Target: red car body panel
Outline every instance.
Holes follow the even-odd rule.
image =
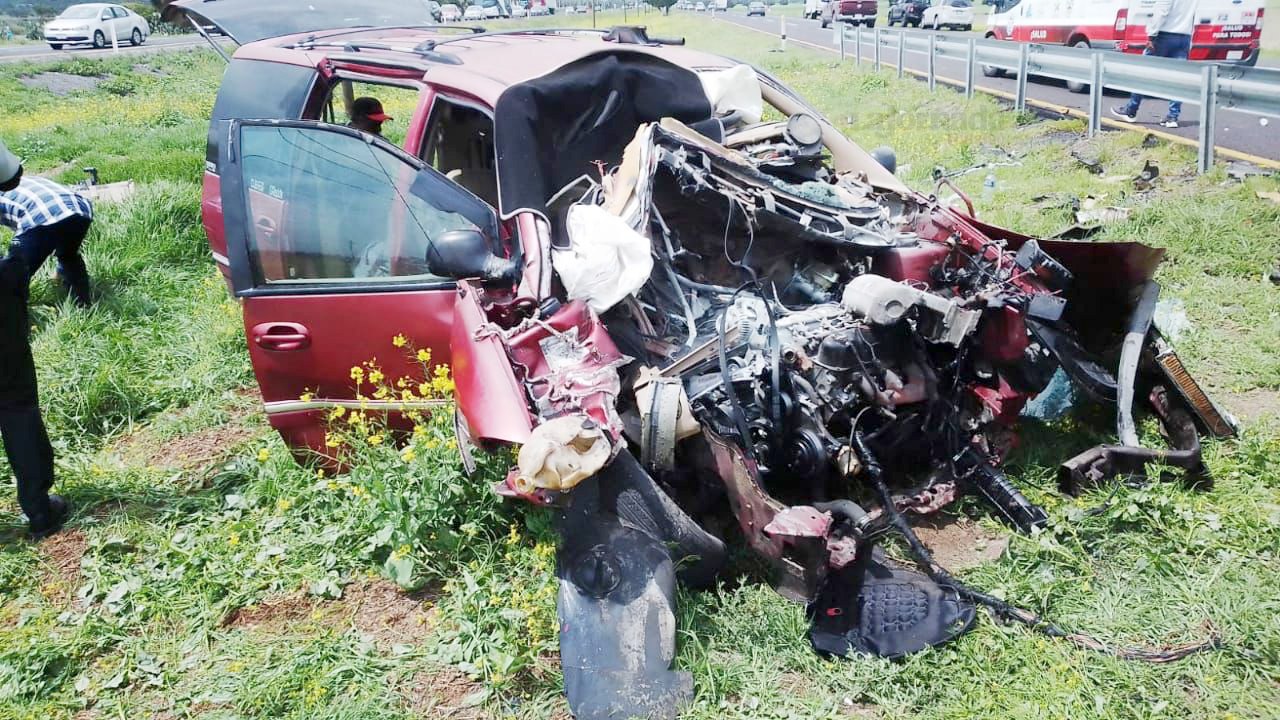
[[[480,301],[480,291],[468,281],[459,282],[457,292],[451,294],[457,299],[453,309],[449,343],[452,350],[452,367],[458,405],[475,439],[490,442],[524,443],[533,429],[533,419],[524,400],[525,390],[516,378],[507,350],[495,327],[490,324]]]
[[[402,334],[412,347],[432,349],[432,364],[449,363],[449,333],[456,294],[452,288],[401,292],[249,297],[242,304],[250,356],[271,423],[292,444],[291,438],[300,439],[302,445],[323,451],[323,408],[305,408],[300,405],[357,401],[350,368],[373,360],[391,382],[402,377],[420,379],[424,371],[408,350],[392,346],[392,337]],[[371,408],[395,409],[401,404],[396,401],[369,401]],[[304,393],[313,396],[311,403],[299,403]],[[367,396],[373,390],[366,384],[363,391]]]

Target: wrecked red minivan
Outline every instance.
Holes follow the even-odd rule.
[[[460,442],[480,449],[519,445],[518,460],[496,492],[559,510],[562,539],[558,559],[561,659],[570,707],[579,718],[672,717],[693,694],[689,673],[673,671],[675,586],[710,587],[726,561],[726,544],[743,543],[772,566],[777,591],[808,606],[813,647],[822,654],[901,656],[953,638],[971,626],[978,604],[1044,629],[1038,618],[964,586],[934,563],[903,515],[936,511],[965,492],[978,495],[1016,529],[1032,532],[1048,518],[1000,469],[1025,404],[1060,377],[1089,398],[1116,406],[1117,444],[1084,449],[1061,466],[1063,490],[1160,463],[1203,478],[1199,436],[1231,436],[1235,428],[1198,387],[1152,322],[1162,251],[1139,244],[1041,240],[992,226],[907,187],[893,175],[891,153],[863,151],[775,78],[750,66],[648,37],[642,29],[489,31],[429,26],[395,3],[295,3],[310,9],[264,22],[249,0],[172,3],[243,43],[229,65],[211,125],[203,214],[214,256],[241,301],[250,353],[271,422],[292,447],[322,451],[326,413],[356,401],[348,368],[400,333],[454,372]],[[420,97],[403,148],[339,124],[352,81],[410,88]],[[1171,439],[1169,450],[1140,447],[1133,413],[1151,411]],[[875,547],[888,532],[903,535],[921,571],[895,566]],[[1165,660],[1199,648],[1153,653]]]

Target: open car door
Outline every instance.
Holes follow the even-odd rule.
[[[184,16],[202,27],[215,26],[240,45],[267,38],[312,31],[356,27],[428,25],[434,23],[426,3],[397,0],[248,0],[154,0],[165,20],[184,25],[188,23]]]
[[[422,378],[425,370],[415,350],[430,350],[432,365],[450,362],[449,339],[456,293],[454,280],[432,274],[426,260],[433,239],[450,230],[477,230],[489,238],[499,237],[495,210],[417,159],[381,139],[349,128],[308,121],[232,120],[221,150],[222,196],[233,290],[242,301],[245,330],[252,362],[270,421],[292,448],[324,451],[326,414],[336,405],[390,411],[432,403],[374,396],[366,375],[362,400],[358,399],[352,368],[371,360],[392,384],[401,377]],[[398,348],[392,340],[401,335],[408,341]]]

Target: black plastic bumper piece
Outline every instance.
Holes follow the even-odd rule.
[[[709,583],[726,558],[723,543],[702,530],[659,489],[631,455],[624,451],[604,471],[575,487],[561,519],[562,542],[558,558],[561,663],[569,706],[577,720],[672,720],[693,697],[692,677],[686,672],[670,670],[675,653],[676,561],[681,561],[680,578],[694,584]]]

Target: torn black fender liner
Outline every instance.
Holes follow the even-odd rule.
[[[631,454],[624,451],[601,472],[579,484],[570,495],[560,523],[562,542],[558,558],[560,650],[567,700],[577,720],[672,720],[693,698],[693,682],[690,673],[671,670],[676,640],[675,602],[676,572],[674,558],[682,561],[682,572],[706,581],[724,563],[724,544],[700,529],[657,487]]]
[[[975,605],[961,598],[954,589],[942,586],[920,573],[890,565],[878,550],[861,553],[863,557],[847,567],[830,572],[817,598],[808,607],[811,643],[819,654],[847,657],[856,652],[887,658],[897,658],[948,642],[969,630],[975,619]]]

